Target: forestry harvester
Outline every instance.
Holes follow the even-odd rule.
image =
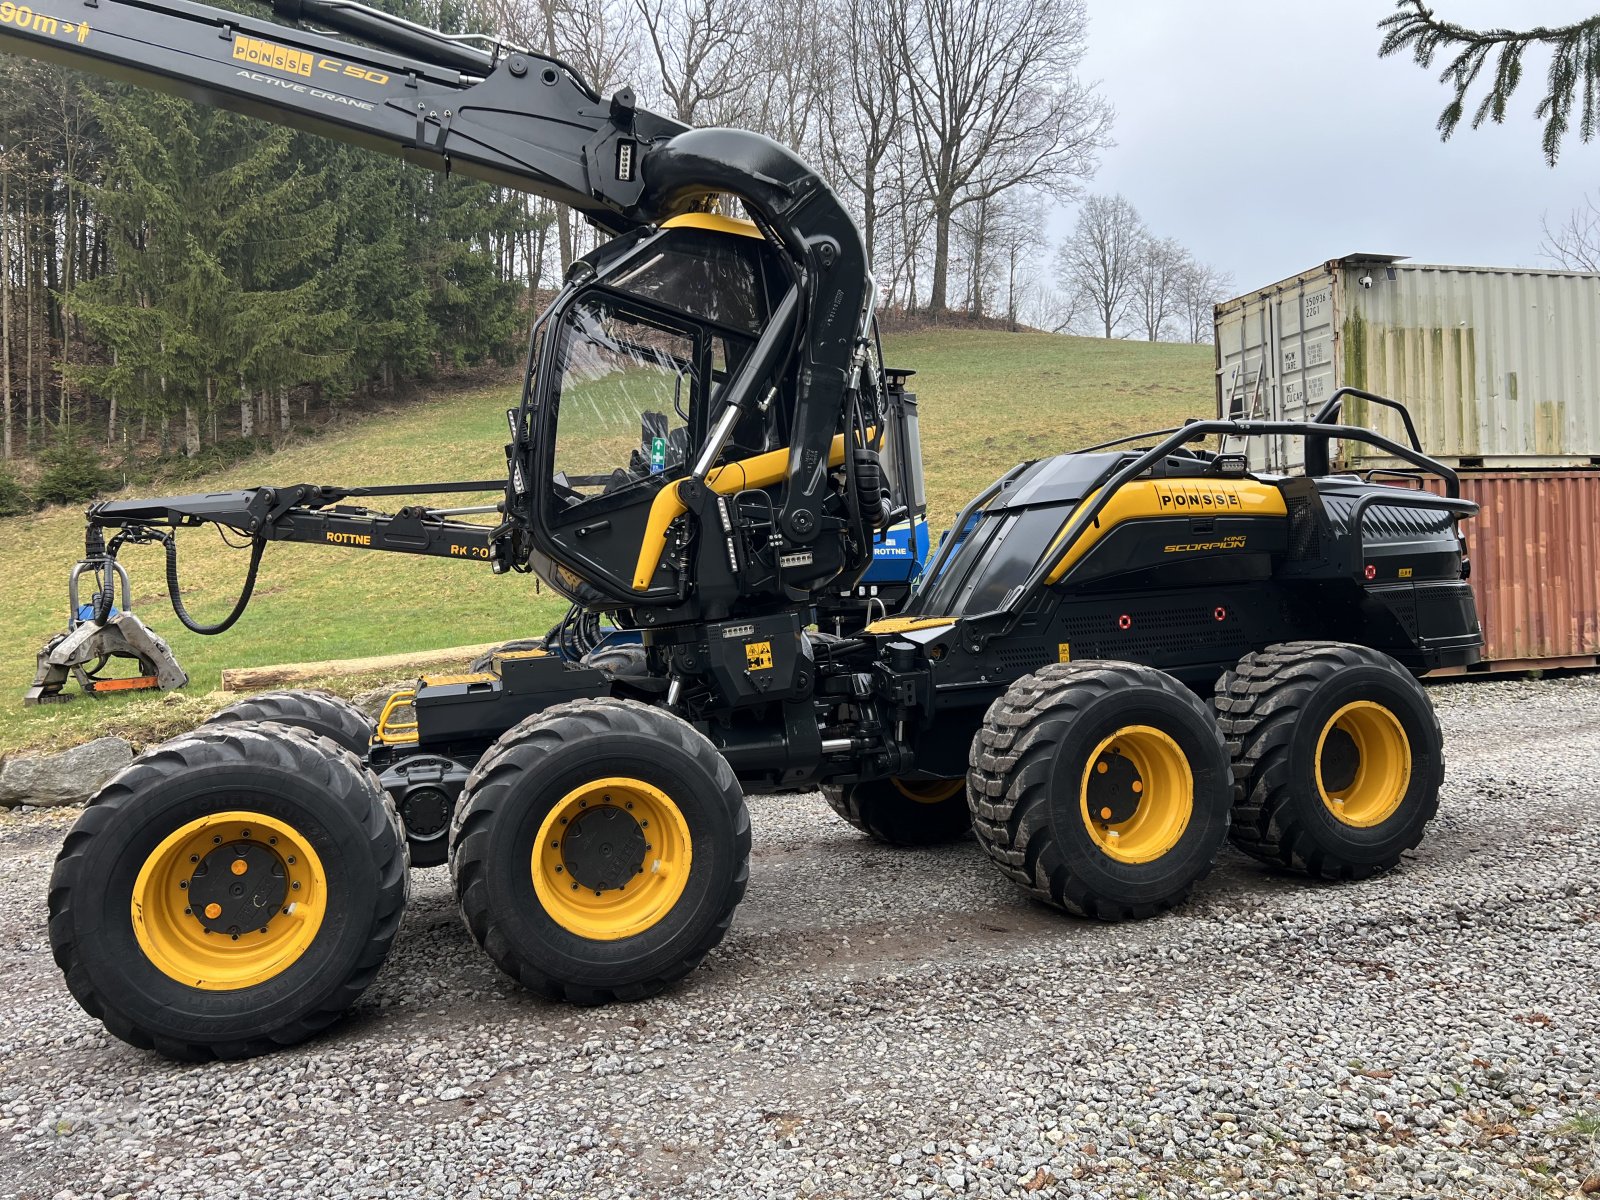
[[[833,621],[818,611],[858,593],[883,534],[921,516],[922,484],[915,401],[878,349],[867,251],[853,219],[822,179],[786,148],[749,131],[687,127],[640,108],[628,89],[602,98],[562,61],[492,40],[447,36],[345,0],[272,0],[280,24],[176,0],[41,0],[0,23],[0,48],[188,96],[554,199],[612,236],[575,265],[535,328],[522,400],[507,413],[506,471],[489,525],[420,505],[387,515],[352,502],[383,491],[307,484],[93,506],[89,558],[105,585],[77,621],[108,622],[117,544],[168,542],[171,592],[178,597],[173,530],[213,524],[251,545],[251,579],[270,540],[440,555],[539,577],[575,606],[553,645],[506,650],[478,673],[420,679],[373,722],[320,693],[267,693],[145,753],[101,789],[64,842],[50,886],[50,941],[76,999],[120,1038],[178,1057],[244,1056],[302,1040],[336,1019],[373,979],[400,926],[408,866],[447,862],[470,935],[513,977],[545,996],[587,1004],[646,997],[686,974],[724,937],[747,884],[751,841],[744,791],[821,789],[842,818],[881,841],[918,845],[972,836],[1000,870],[1048,906],[1107,921],[1146,917],[1178,904],[1210,869],[1226,839],[1265,862],[1325,879],[1360,879],[1396,864],[1435,813],[1443,772],[1440,731],[1417,675],[1476,660],[1481,642],[1458,522],[1474,512],[1449,468],[1405,443],[1342,422],[1343,391],[1307,422],[1209,421],[1020,464],[968,503],[892,615]],[[1289,477],[1252,473],[1243,454],[1204,448],[1211,439],[1304,438],[1307,469]],[[1410,474],[1397,485],[1332,471],[1331,442],[1375,445]],[[602,618],[627,639],[599,644]]]

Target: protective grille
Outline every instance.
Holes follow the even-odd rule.
[[[1246,633],[1239,613],[1229,605],[1131,606],[1125,614],[1070,616],[1066,623],[1074,659],[1107,658],[1154,661],[1205,659],[1244,643]]]
[[[1321,559],[1321,529],[1312,503],[1307,498],[1301,497],[1288,500],[1290,524],[1288,555],[1290,560],[1299,562]]]

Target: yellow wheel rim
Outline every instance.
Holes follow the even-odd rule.
[[[680,899],[689,879],[693,845],[687,823],[677,805],[661,789],[633,777],[611,777],[584,784],[565,795],[543,820],[532,855],[531,870],[536,895],[545,912],[562,928],[581,937],[596,940],[617,940],[645,932],[665,917]]]
[[[949,780],[905,780],[894,778],[889,781],[899,793],[917,803],[931,805],[939,804],[951,799],[964,789],[966,779],[960,778]]]
[[[1372,701],[1357,701],[1340,708],[1324,726],[1319,737],[1316,756],[1317,789],[1325,806],[1342,824],[1366,829],[1383,823],[1397,811],[1408,790],[1412,766],[1409,740],[1397,716],[1387,708]]]
[[[1194,780],[1187,758],[1171,736],[1151,726],[1127,726],[1101,741],[1087,761],[1080,787],[1080,814],[1093,841],[1104,854],[1120,862],[1136,864],[1152,861],[1169,852],[1181,838],[1191,818],[1194,804]]]
[[[191,821],[164,838],[146,859],[136,879],[131,898],[131,917],[136,938],[147,959],[162,973],[186,986],[209,991],[235,991],[270,980],[289,968],[310,947],[325,917],[328,887],[321,861],[303,835],[284,821],[251,811],[224,811]]]

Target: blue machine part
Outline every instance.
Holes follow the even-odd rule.
[[[80,605],[78,611],[78,621],[83,622],[93,621],[94,616],[94,605],[91,603]],[[120,609],[114,606],[109,610],[108,619],[119,615]]]
[[[929,533],[926,520],[919,517],[890,528],[874,545],[873,560],[860,582],[864,585],[909,582],[919,575],[928,557],[929,545]]]

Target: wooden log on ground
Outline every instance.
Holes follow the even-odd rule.
[[[498,643],[483,644],[371,657],[224,669],[221,674],[223,691],[255,692],[340,676],[410,672],[460,665],[494,648]]]

